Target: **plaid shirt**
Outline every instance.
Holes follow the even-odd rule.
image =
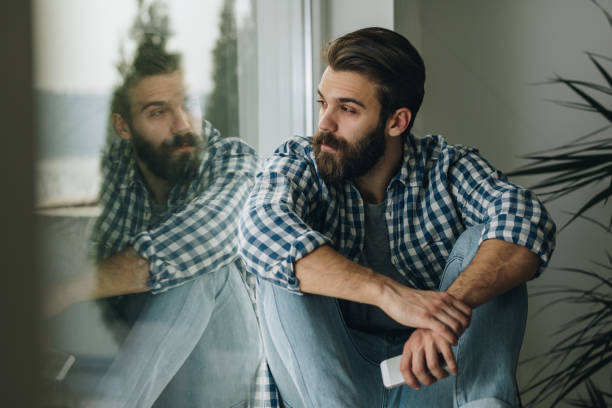
[[[538,275],[548,263],[555,244],[555,225],[539,200],[529,191],[508,182],[504,176],[490,165],[472,148],[448,145],[441,136],[430,136],[419,139],[409,136],[403,141],[403,166],[391,180],[386,191],[386,217],[392,264],[418,289],[437,289],[445,263],[456,240],[467,227],[476,224],[485,224],[481,240],[496,238],[522,245],[539,255],[541,262]],[[349,180],[337,185],[326,185],[320,176],[315,162],[311,138],[298,137],[288,141],[276,150],[258,174],[255,186],[243,211],[240,223],[239,250],[249,272],[298,294],[299,284],[293,269],[295,262],[322,245],[329,245],[351,260],[358,262],[364,246],[364,215],[363,202],[357,188]],[[271,396],[276,396],[276,388],[268,370],[269,379],[260,379]]]
[[[408,135],[403,141],[403,165],[386,188],[386,219],[392,264],[415,288],[432,290],[438,287],[446,261],[457,238],[468,226],[484,224],[481,240],[494,238],[518,244],[528,248],[540,257],[541,263],[538,273],[548,264],[555,242],[555,223],[532,192],[510,183],[472,148],[450,145],[440,136],[430,136],[418,139]],[[335,185],[327,185],[320,176],[315,162],[311,138],[300,137],[287,141],[267,160],[264,170],[258,173],[256,183],[244,209],[240,224],[239,250],[249,272],[300,295],[299,283],[294,272],[294,263],[321,245],[328,245],[357,263],[364,248],[364,212],[362,199],[356,187],[348,181]]]
[[[256,152],[239,138],[221,138],[219,133],[209,122],[203,121],[203,134],[206,146],[202,163],[192,183],[175,185],[170,192],[166,209],[158,223],[153,224],[151,199],[133,156],[131,145],[128,141],[117,138],[108,143],[102,158],[103,183],[101,188],[100,205],[104,208],[94,227],[93,238],[96,260],[101,261],[130,246],[150,262],[150,277],[147,282],[153,294],[157,294],[182,284],[205,273],[212,272],[239,260],[236,245],[236,238],[239,213],[253,184],[253,177],[258,164]],[[250,406],[259,407],[277,407],[278,398],[267,365],[263,362],[257,375],[256,391]],[[246,282],[253,297],[254,277],[250,274]]]
[[[158,223],[151,225],[152,209],[150,195],[134,159],[130,143],[117,137],[109,143],[103,155],[102,162],[103,183],[101,188],[100,203],[103,209],[94,229],[93,241],[96,249],[96,260],[101,261],[130,246],[150,262],[150,277],[147,282],[153,294],[161,293],[204,273],[217,270],[237,260],[236,241],[238,215],[252,186],[257,160],[255,151],[241,140],[233,138],[221,138],[219,132],[206,120],[203,125],[203,135],[206,146],[202,163],[197,174],[190,183],[177,184],[171,189],[164,213]]]

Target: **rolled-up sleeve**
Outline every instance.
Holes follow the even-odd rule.
[[[267,161],[262,171],[258,173],[254,188],[242,213],[239,229],[239,251],[248,271],[291,292],[300,294],[299,283],[294,271],[294,264],[300,259],[322,245],[331,244],[331,240],[325,235],[313,229],[308,222],[309,216],[314,210],[319,192],[318,180],[313,176],[314,164],[304,156],[292,151],[292,142],[288,142],[277,150]]]
[[[212,146],[213,156],[202,177],[204,187],[193,200],[185,204],[154,228],[142,231],[131,238],[130,245],[142,256],[150,261],[150,276],[147,282],[153,293],[160,293],[205,273],[215,271],[237,259],[237,235],[239,215],[252,186],[257,164],[256,154],[252,148],[237,139],[222,139]]]
[[[540,260],[540,267],[536,275],[537,277],[548,264],[555,246],[556,226],[550,215],[535,194],[529,190],[508,182],[504,175],[495,169],[476,153],[471,152],[458,159],[449,169],[449,182],[459,210],[466,225],[484,224],[484,228],[481,238],[481,242],[487,239],[498,239],[524,246],[539,256]]]

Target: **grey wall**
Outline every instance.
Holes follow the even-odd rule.
[[[612,56],[612,30],[604,16],[591,2],[576,0],[465,0],[460,2],[447,0],[396,1],[395,28],[414,40],[427,65],[427,79],[425,100],[416,129],[417,133],[442,133],[452,142],[476,146],[496,166],[505,171],[526,164],[516,156],[560,145],[605,125],[605,120],[595,114],[571,110],[552,103],[546,99],[577,100],[571,92],[558,85],[532,85],[550,78],[556,74],[604,83],[583,52],[590,51]],[[531,292],[547,285],[563,283],[573,286],[588,286],[589,282],[558,271],[555,267],[565,266],[588,267],[590,260],[605,260],[605,249],[610,249],[610,236],[586,222],[578,221],[559,234],[557,248],[550,267],[543,276],[528,285]],[[544,299],[532,297],[526,337],[522,354],[523,358],[548,350],[555,341],[550,335],[580,310],[562,305],[539,314],[534,313],[543,305]],[[587,196],[585,192],[547,205],[558,225],[562,225],[570,217],[563,211],[576,211]],[[537,366],[524,365],[519,368],[519,382],[524,386]],[[610,205],[593,210],[590,215],[601,220],[610,219]],[[606,369],[607,375],[601,376],[602,384],[609,389],[610,369]],[[612,11],[612,1],[601,1],[603,5]],[[515,179],[521,184],[530,185],[530,179]]]
[[[427,80],[425,101],[414,127],[416,134],[441,133],[452,143],[472,145],[479,148],[485,157],[500,169],[508,171],[525,164],[518,156],[535,151],[560,145],[605,125],[606,121],[595,114],[570,110],[551,103],[550,99],[577,100],[571,92],[558,85],[532,85],[550,78],[556,74],[604,83],[583,52],[592,51],[612,57],[612,31],[603,15],[591,2],[578,0],[398,0],[390,2],[364,2],[348,7],[345,0],[321,0],[328,8],[328,38],[365,26],[389,24],[388,12],[393,11],[393,27],[410,39],[421,52],[427,67]],[[605,260],[605,249],[610,249],[609,235],[585,222],[578,221],[559,233],[557,247],[550,266],[540,278],[528,284],[531,293],[552,283],[586,287],[592,283],[554,269],[563,266],[588,267],[590,260]],[[555,342],[552,332],[581,311],[563,304],[536,314],[546,300],[532,296],[526,336],[521,357],[525,359],[549,349]],[[566,211],[576,211],[594,189],[546,205],[560,227],[570,218]],[[525,386],[538,365],[520,365],[518,375],[521,386]],[[589,215],[600,220],[607,220],[611,211],[609,206],[593,210]],[[610,369],[598,379],[609,390]],[[530,185],[534,179],[513,179],[519,184]],[[601,0],[602,4],[612,11],[612,0]]]

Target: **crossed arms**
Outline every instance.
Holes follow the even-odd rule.
[[[483,242],[473,260],[446,292],[425,291],[412,289],[370,269],[351,261],[328,246],[322,246],[298,261],[295,265],[296,274],[303,292],[329,296],[377,306],[399,323],[417,329],[405,344],[400,368],[408,385],[416,389],[420,387],[419,383],[429,385],[448,376],[438,355],[441,355],[450,372],[456,375],[457,365],[450,346],[456,345],[458,338],[469,325],[471,310],[498,295],[526,281],[535,275],[540,262],[538,256],[524,247],[500,240],[491,239]]]

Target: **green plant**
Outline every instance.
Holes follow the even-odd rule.
[[[606,262],[592,262],[590,268],[557,268],[561,271],[578,275],[584,280],[592,283],[590,287],[583,289],[571,286],[548,286],[537,291],[531,296],[555,296],[556,299],[548,303],[543,309],[552,307],[560,303],[586,307],[586,311],[566,323],[554,334],[563,337],[546,354],[524,361],[545,360],[546,364],[534,375],[529,386],[522,391],[525,394],[535,390],[537,394],[528,404],[533,405],[554,395],[553,406],[560,402],[579,386],[584,383],[594,405],[585,406],[600,406],[598,401],[610,400],[610,394],[605,393],[594,386],[590,380],[591,376],[603,369],[609,369],[612,362],[612,256],[608,253]],[[612,235],[612,229],[594,220],[582,217],[595,223]],[[579,403],[576,399],[573,404]]]
[[[600,114],[610,123],[569,143],[561,146],[525,156],[531,163],[509,174],[509,176],[548,175],[550,176],[532,187],[547,201],[552,200],[577,191],[592,184],[605,184],[604,188],[589,199],[570,219],[565,226],[572,222],[597,204],[605,204],[612,194],[612,136],[610,135],[612,127],[612,110],[608,109],[598,98],[603,95],[612,95],[612,77],[602,64],[602,61],[612,62],[612,58],[587,51],[588,57],[605,81],[604,85],[596,83],[562,77],[558,75],[546,83],[565,85],[574,93],[580,97],[581,102],[565,101],[554,101],[562,106]],[[612,27],[612,16],[594,0],[591,1],[604,11]],[[612,226],[612,216],[608,222]]]
[[[605,392],[600,389],[591,381],[587,380],[585,384],[588,394],[588,399],[581,398],[577,399],[572,399],[568,401],[571,406],[581,408],[605,408],[609,407],[612,403],[612,394]]]
[[[575,407],[608,407],[612,402],[612,394],[597,387],[591,380],[593,375],[603,370],[609,370],[612,362],[612,256],[608,252],[605,262],[593,262],[589,268],[557,268],[562,271],[579,275],[586,281],[593,282],[588,289],[566,286],[549,286],[538,291],[532,296],[555,296],[544,308],[549,308],[562,303],[579,306],[586,311],[563,325],[555,334],[562,337],[549,351],[526,361],[543,360],[541,368],[534,375],[528,387],[521,392],[525,395],[534,392],[535,396],[528,401],[528,406],[533,406],[549,398],[553,398],[552,407],[564,401]],[[612,194],[612,110],[605,106],[603,99],[612,95],[612,77],[604,65],[612,60],[612,58],[587,51],[587,56],[604,80],[603,84],[567,78],[558,75],[546,83],[564,85],[581,99],[577,102],[571,101],[553,101],[565,107],[600,114],[608,122],[605,126],[561,146],[525,156],[531,163],[509,174],[510,176],[543,175],[548,177],[533,186],[547,202],[594,185],[603,184],[603,188],[587,198],[584,204],[572,214],[564,227],[578,219],[593,222],[612,235],[612,217],[604,223],[585,216],[586,212],[597,205],[605,205]],[[584,386],[588,394],[588,399],[571,399],[570,394]],[[591,0],[604,14],[612,27],[612,16],[595,0]]]

